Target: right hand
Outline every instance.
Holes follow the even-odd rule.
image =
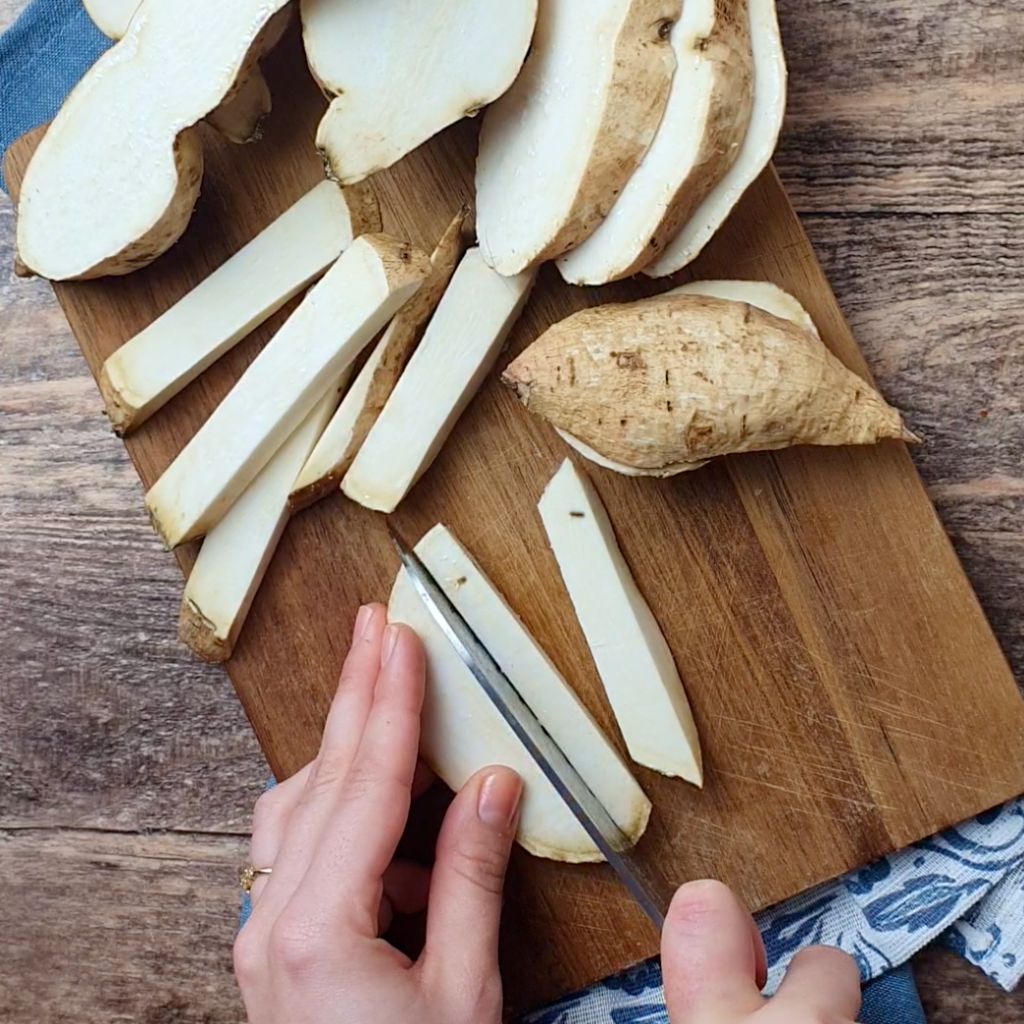
[[[752,916],[727,887],[711,880],[683,885],[672,901],[662,938],[662,960],[667,1006],[672,1024],[852,1024],[860,1010],[861,1000],[859,971],[851,957],[836,949],[819,947],[802,950],[794,959],[777,994],[769,1000],[760,994],[766,977],[765,952]]]

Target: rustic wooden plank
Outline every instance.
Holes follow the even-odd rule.
[[[1020,72],[1024,42],[1024,22],[1015,3],[987,2],[962,5],[954,0],[899,0],[886,4],[841,0],[778,0],[790,72],[788,115],[776,163],[798,211],[878,212],[1019,212],[1019,195],[1024,183],[1024,169],[1019,158],[1024,96]]]
[[[4,346],[0,377],[0,631],[0,825],[236,829],[245,823],[268,769],[223,671],[191,660],[175,637],[181,575],[163,555],[141,508],[141,488],[122,446],[105,426],[95,386],[48,285],[5,277],[0,283]],[[11,266],[13,218],[9,202],[0,203],[0,263]]]
[[[0,831],[0,873],[4,879],[4,898],[0,903],[0,928],[4,936],[4,969],[0,973],[0,1018],[10,1024],[239,1024],[245,1019],[232,977],[230,947],[237,921],[237,870],[247,855],[245,838],[192,834],[136,835],[112,832]]]
[[[929,1024],[1018,1024],[1024,1020],[1024,988],[1012,994],[1005,993],[993,984],[978,970],[948,950],[933,948],[923,952],[914,960],[914,973]]]
[[[1000,754],[1022,738],[1024,706],[903,448],[890,444],[870,450],[805,450],[735,459],[670,483],[640,482],[600,473],[596,480],[687,678],[707,748],[711,782],[700,796],[653,774],[640,772],[658,810],[642,849],[676,880],[712,872],[734,884],[753,906],[763,906],[950,823],[1021,789],[1024,774]],[[276,773],[288,774],[311,757],[345,642],[322,622],[347,623],[360,601],[386,594],[394,562],[379,518],[335,499],[292,522],[229,671]],[[612,723],[536,521],[534,501],[564,450],[546,427],[529,419],[492,378],[397,521],[413,537],[440,519],[452,523],[606,727]],[[317,179],[320,166],[308,142],[323,102],[304,74],[294,40],[275,55],[279,95],[289,95],[289,120],[278,120],[258,152],[210,139],[203,199],[186,239],[153,267],[126,279],[60,286],[57,291],[94,373],[105,356]],[[517,856],[513,871],[507,971],[511,999],[526,1004],[577,986],[655,950],[654,938],[605,870],[567,868]],[[797,294],[813,313],[828,344],[854,368],[867,370],[777,180],[768,172],[694,270],[705,276],[767,276]],[[469,190],[475,127],[464,123],[376,180],[389,229],[429,245]],[[147,486],[162,471],[269,334],[267,327],[225,359],[128,441],[128,449]],[[511,342],[516,350],[551,322],[596,297],[563,286],[549,268]],[[11,154],[7,180],[15,184],[29,149],[20,145]],[[651,287],[627,284],[602,292],[602,299],[634,296]],[[549,956],[537,963],[536,935],[547,936]]]

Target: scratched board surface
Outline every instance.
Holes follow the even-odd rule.
[[[710,874],[728,881],[752,906],[765,906],[1024,791],[1024,710],[1016,686],[902,444],[868,449],[802,449],[732,458],[670,481],[631,480],[589,467],[635,574],[663,627],[687,684],[703,741],[708,781],[703,792],[636,768],[656,810],[640,851],[675,882]],[[287,776],[312,757],[358,604],[387,598],[396,565],[381,517],[346,502],[339,494],[292,520],[227,671],[277,776]],[[612,737],[618,736],[534,507],[566,449],[549,428],[531,418],[499,384],[493,373],[434,465],[393,519],[409,540],[441,520],[469,547]],[[60,285],[55,290],[92,370],[323,176],[311,139],[325,102],[307,75],[294,32],[267,63],[276,106],[261,144],[236,148],[205,132],[207,166],[202,198],[185,239],[148,269],[122,279]],[[604,868],[555,865],[516,854],[505,923],[504,968],[510,1009],[534,1005],[653,954],[657,939]],[[769,169],[687,277],[767,278],[795,294],[810,310],[827,344],[856,372],[868,372],[780,184]],[[476,125],[458,125],[375,180],[387,229],[430,249],[461,202],[470,200]],[[287,314],[285,310],[215,366],[125,443],[145,486],[154,482]],[[586,305],[649,294],[665,285],[631,282],[599,290],[571,290],[547,267],[509,345],[517,353],[551,323]],[[16,187],[34,142],[29,136],[9,153],[8,180]],[[178,552],[186,572],[195,552]]]

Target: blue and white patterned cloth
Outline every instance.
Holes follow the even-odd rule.
[[[797,951],[810,945],[825,944],[842,948],[855,958],[867,984],[862,1021],[870,1024],[911,1024],[924,1018],[908,971],[894,971],[936,937],[960,953],[1008,990],[1015,987],[1024,973],[1024,799],[1017,800],[767,911],[757,917],[769,960],[768,992],[776,990],[788,964]],[[526,1019],[525,1024],[667,1024],[659,963],[655,959]]]
[[[862,1020],[866,1024],[917,1024],[924,1019],[909,971],[897,969],[931,940],[940,938],[1006,989],[1015,987],[1024,973],[1024,799],[1014,802],[762,914],[759,919],[769,958],[769,990],[775,990],[791,957],[802,947],[823,942],[846,950],[856,958],[867,985]],[[0,41],[0,158],[14,139],[53,116],[68,91],[109,43],[93,26],[78,0],[35,0]],[[659,964],[651,961],[527,1019],[528,1024],[664,1024],[666,1020]]]

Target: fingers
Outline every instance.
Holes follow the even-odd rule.
[[[369,605],[360,609],[353,632],[352,642],[328,716],[319,753],[306,780],[301,796],[292,813],[264,892],[254,908],[254,919],[274,918],[294,894],[308,869],[325,824],[338,797],[359,744],[371,709],[379,670],[381,645],[386,624],[386,612],[382,605]]]
[[[662,939],[662,963],[668,1011],[674,1024],[736,1024],[763,1007],[758,975],[763,968],[763,948],[751,915],[727,887],[713,880],[685,884],[675,895],[667,917]]]
[[[387,624],[386,609],[378,603],[360,608],[354,628],[351,646],[343,666],[338,688],[327,718],[317,760],[317,785],[328,793],[326,803],[332,802],[340,783],[344,781],[358,749],[372,706],[381,663],[381,651]]]
[[[497,973],[498,939],[505,873],[516,830],[523,781],[509,768],[491,767],[476,774],[459,793],[447,813],[439,836],[430,892],[424,965],[444,985],[462,990],[476,979],[491,977]]]
[[[299,801],[312,769],[311,763],[291,777],[263,793],[255,803],[250,848],[250,863],[257,868],[273,867],[277,861],[290,819]],[[250,894],[253,904],[259,898],[270,877],[261,875],[255,879]]]
[[[770,1003],[765,1016],[765,1024],[783,1024],[800,1018],[835,1021],[855,1021],[861,1007],[861,982],[858,969],[852,958],[840,950],[826,947],[804,949],[795,956],[777,993]]]
[[[407,820],[416,769],[425,681],[425,657],[421,641],[409,627],[393,624],[386,629],[381,648],[380,669],[372,706],[361,741],[346,778],[337,795],[308,870],[295,896],[296,904],[303,903],[311,914],[341,922],[370,937],[376,938],[381,879],[392,860]]]

